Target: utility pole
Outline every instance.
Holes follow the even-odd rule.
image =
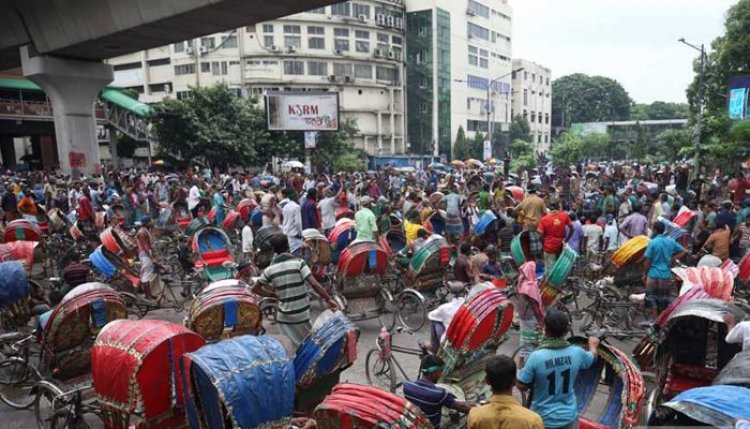
[[[491,100],[492,88],[494,84],[502,79],[524,70],[524,68],[522,67],[489,81],[487,88],[486,102],[486,106],[487,137],[485,141],[489,140],[490,144],[490,148],[492,148],[492,137],[493,133],[492,126],[492,117],[490,108],[491,106]],[[492,155],[490,152],[490,158]]]
[[[703,114],[705,101],[706,83],[706,56],[705,45],[701,43],[700,47],[687,42],[685,38],[681,38],[677,41],[700,52],[700,74],[699,79],[698,102],[696,128],[694,144],[695,153],[694,154],[694,170],[695,178],[700,178],[700,145],[702,136],[703,120]]]

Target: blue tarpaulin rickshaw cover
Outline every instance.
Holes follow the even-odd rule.
[[[746,406],[750,403],[750,389],[744,387],[724,385],[716,385],[691,389],[681,393],[668,402],[661,405],[672,409],[686,415],[694,420],[715,426],[723,427],[725,426],[734,427],[736,421],[750,419],[750,407]]]
[[[16,261],[0,263],[0,308],[16,303],[29,295],[28,275],[22,264]]]

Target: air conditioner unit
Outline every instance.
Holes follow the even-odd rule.
[[[192,46],[187,46],[185,50],[186,54],[191,55],[193,54],[194,50]]]
[[[395,23],[396,28],[401,29],[405,28],[404,27],[404,22],[403,18],[396,18]]]
[[[387,54],[387,58],[392,60],[395,59],[395,53],[393,51],[389,51]]]
[[[377,49],[374,50],[374,57],[377,58],[381,58],[384,56],[384,52],[380,49],[375,48]]]
[[[387,18],[387,25],[391,27],[395,27],[395,17],[389,15]]]
[[[358,16],[358,20],[361,24],[362,23],[366,22],[367,18],[367,16],[362,14]]]
[[[280,50],[280,48],[278,46],[274,45],[270,47],[270,50],[273,52],[279,52]]]
[[[470,16],[476,16],[476,12],[472,9],[471,8],[467,8],[466,13]]]
[[[386,16],[383,14],[377,14],[376,17],[376,24],[381,25],[385,25],[386,21]]]
[[[345,53],[341,50],[337,50],[339,49],[335,50],[334,51],[334,55],[341,56],[345,55],[343,54]]]
[[[290,53],[295,53],[296,51],[295,47],[291,46],[287,47],[287,52]]]
[[[202,55],[206,55],[208,52],[208,48],[205,46],[200,46],[199,49],[199,53]]]
[[[347,83],[352,83],[354,82],[354,78],[352,76],[348,75],[347,75],[345,76],[344,77],[344,82]]]
[[[328,78],[328,80],[332,82],[336,82],[337,80],[337,76],[335,75],[329,75]]]

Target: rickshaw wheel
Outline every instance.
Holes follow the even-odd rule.
[[[402,325],[413,332],[417,332],[424,326],[426,319],[426,309],[424,301],[415,293],[408,291],[404,291],[398,296],[397,303],[398,317]]]
[[[128,314],[136,315],[137,319],[142,319],[148,312],[148,307],[143,304],[140,300],[138,296],[129,292],[122,292],[118,292],[122,298],[125,302]]]
[[[72,411],[68,409],[60,409],[55,412],[51,419],[51,429],[91,429],[90,424],[81,416],[76,417]]]
[[[54,414],[55,414],[56,402],[62,397],[63,393],[58,387],[50,383],[42,382],[36,388],[34,403],[34,409],[37,425],[39,429],[46,429],[51,426]]]
[[[379,349],[371,349],[366,356],[366,377],[368,382],[371,386],[387,390],[394,393],[396,389],[396,374],[390,359],[379,359]]]
[[[579,328],[579,332],[584,333],[592,331],[596,324],[598,318],[596,312],[590,309],[585,309],[573,313],[573,318],[576,320],[580,320]]]
[[[31,391],[42,378],[38,371],[23,359],[16,357],[11,357],[0,362],[0,385],[2,385],[0,393],[0,400],[9,406],[15,409],[25,409],[30,407],[34,402],[34,397]]]
[[[658,392],[659,388],[658,386],[654,388],[649,393],[644,406],[643,419],[643,423],[649,423],[658,404]]]
[[[396,314],[394,311],[390,311],[393,306],[393,299],[389,292],[382,290],[375,296],[375,299],[378,311],[378,320],[381,326],[386,328],[389,332],[394,329],[396,322]],[[388,309],[390,305],[391,309]]]

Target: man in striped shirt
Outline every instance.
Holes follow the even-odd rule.
[[[436,429],[441,427],[442,408],[447,407],[458,411],[462,413],[467,413],[473,408],[471,404],[457,400],[455,396],[435,384],[440,378],[444,364],[443,360],[436,355],[428,354],[422,358],[420,371],[421,377],[417,380],[404,383],[403,387],[404,393],[404,397],[409,401],[421,409]]]
[[[276,319],[284,335],[288,337],[296,350],[311,330],[309,289],[310,285],[319,296],[323,298],[332,311],[336,311],[337,305],[320,283],[315,279],[305,262],[289,253],[289,244],[285,236],[279,235],[271,238],[270,244],[275,254],[270,266],[266,268],[253,287],[253,292],[260,296],[273,298],[279,300],[279,306]]]

